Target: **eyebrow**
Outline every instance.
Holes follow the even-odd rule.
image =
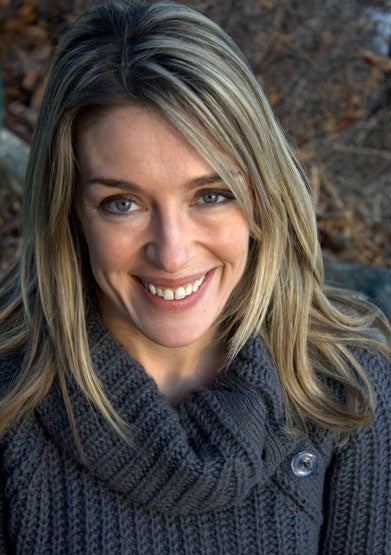
[[[123,188],[138,192],[142,192],[146,190],[138,184],[134,182],[126,180],[107,178],[96,176],[83,180],[82,185],[85,186],[89,186],[97,184],[100,184],[110,188]],[[224,181],[221,176],[216,173],[212,173],[188,180],[185,184],[185,188],[191,190],[206,185],[212,185],[217,183],[221,183]]]

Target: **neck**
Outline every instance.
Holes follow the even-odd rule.
[[[129,329],[122,329],[117,326],[113,326],[106,322],[113,336],[126,348],[130,355],[142,365],[147,373],[154,379],[161,393],[166,396],[169,402],[173,405],[188,396],[191,392],[206,386],[212,382],[223,365],[223,350],[220,344],[214,341],[214,331],[193,344],[174,348],[160,345],[143,336],[139,337],[137,333],[129,333]]]
[[[180,349],[170,349],[162,354],[161,348],[153,352],[149,352],[146,357],[139,357],[138,359],[144,367],[149,375],[155,380],[161,393],[165,395],[171,404],[174,404],[186,397],[192,392],[208,385],[213,381],[222,365],[223,358],[219,348],[213,344],[200,351],[196,351],[188,347]]]

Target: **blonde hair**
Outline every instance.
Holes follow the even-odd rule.
[[[72,212],[76,172],[75,135],[87,118],[114,105],[130,103],[144,105],[162,112],[230,185],[248,218],[251,232],[248,267],[221,317],[221,341],[225,342],[228,362],[232,361],[253,332],[262,335],[274,361],[285,398],[289,425],[303,428],[308,420],[333,430],[350,431],[370,418],[375,403],[372,388],[364,371],[351,354],[352,345],[389,352],[382,338],[391,335],[381,311],[338,290],[325,292],[313,199],[301,168],[273,115],[257,81],[236,45],[217,25],[199,13],[173,2],[143,3],[131,0],[103,5],[82,16],[63,37],[58,46],[34,136],[27,172],[24,206],[24,240],[21,260],[1,280],[0,321],[1,333],[0,354],[23,349],[25,360],[0,403],[0,435],[42,401],[56,378],[61,388],[72,424],[72,409],[66,392],[69,373],[118,433],[126,436],[124,424],[107,399],[91,362],[86,327],[86,312],[92,293],[87,287],[88,266]],[[332,393],[331,382],[344,388],[347,402],[342,402]],[[228,171],[227,158],[235,165],[237,172]]]

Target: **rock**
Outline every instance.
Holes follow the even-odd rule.
[[[20,196],[22,193],[23,183],[29,152],[29,145],[6,128],[0,128],[0,190],[14,193]]]
[[[381,308],[391,322],[391,270],[386,268],[378,267],[364,267],[359,265],[343,263],[325,263],[325,276],[327,284],[342,288],[348,289],[362,293],[372,302]]]

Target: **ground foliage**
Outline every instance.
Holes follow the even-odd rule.
[[[186,0],[187,4],[208,14],[233,36],[247,57],[283,127],[297,148],[315,191],[321,240],[325,259],[391,267],[391,151],[391,58],[375,46],[376,25],[369,16],[368,8],[380,8],[391,12],[391,1],[325,0]],[[45,86],[50,58],[60,33],[79,13],[95,1],[81,0],[0,0],[0,61],[3,72],[5,106],[4,125],[29,142],[31,137]],[[19,246],[20,200],[3,195],[0,213],[0,255],[3,267]]]

